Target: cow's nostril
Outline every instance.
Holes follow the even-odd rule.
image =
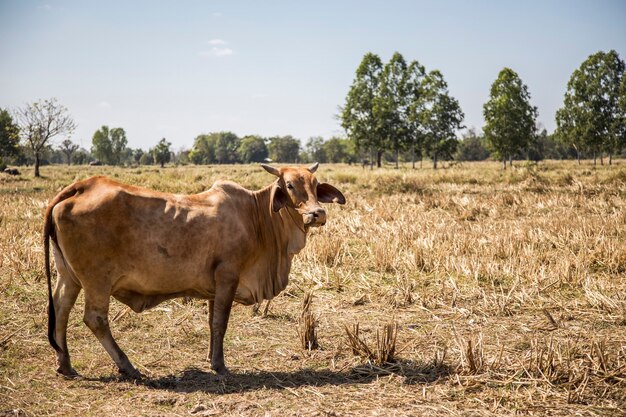
[[[308,212],[307,215],[311,217],[309,217],[311,222],[316,224],[325,221],[326,215],[326,213],[324,209],[318,208]]]

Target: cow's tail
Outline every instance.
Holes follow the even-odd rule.
[[[52,293],[50,258],[50,238],[55,239],[55,233],[52,215],[53,208],[62,201],[75,195],[77,191],[76,185],[72,184],[60,192],[50,203],[47,208],[45,215],[43,237],[45,265],[45,271],[47,280],[48,294],[48,339],[51,346],[58,352],[62,352],[61,348],[57,343],[55,339],[56,316],[55,311]]]

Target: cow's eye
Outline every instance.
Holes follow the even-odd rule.
[[[291,183],[287,183],[287,187],[289,190],[293,190],[294,188],[292,184]]]

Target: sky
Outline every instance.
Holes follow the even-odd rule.
[[[67,108],[79,126],[70,139],[88,149],[94,132],[102,125],[125,128],[130,147],[152,148],[163,136],[177,149],[190,148],[197,134],[230,130],[240,136],[256,133],[265,137],[290,134],[304,142],[313,136],[345,135],[337,117],[363,55],[373,51],[386,63],[397,50],[408,61],[418,60],[428,70],[439,69],[465,113],[465,126],[480,129],[484,124],[481,110],[489,95],[489,88],[505,66],[517,72],[530,91],[532,104],[538,107],[538,121],[550,132],[555,128],[554,115],[561,104],[570,75],[591,53],[615,49],[626,60],[626,0],[547,1],[486,1],[319,0],[315,1],[119,0],[0,0],[0,108],[13,109],[41,99],[54,97]]]

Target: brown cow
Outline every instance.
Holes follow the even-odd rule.
[[[223,341],[233,301],[248,305],[273,298],[287,286],[292,258],[304,247],[309,227],[325,225],[326,213],[319,203],[345,203],[345,197],[334,186],[318,182],[313,174],[318,167],[317,163],[308,168],[293,167],[275,168],[263,164],[265,170],[278,177],[272,184],[256,192],[249,191],[232,182],[218,181],[208,191],[194,195],[169,194],[117,183],[105,177],[95,177],[76,182],[62,190],[50,203],[46,212],[44,233],[45,259],[49,298],[49,341],[56,351],[60,374],[70,377],[78,375],[71,365],[66,339],[68,316],[81,289],[85,290],[84,322],[90,328],[117,365],[122,374],[135,378],[141,376],[112,337],[108,321],[110,295],[139,313],[169,299],[186,295],[209,300],[211,366],[220,375],[228,372],[224,362]],[[52,296],[49,256],[50,237],[52,241],[58,276],[56,287]]]

